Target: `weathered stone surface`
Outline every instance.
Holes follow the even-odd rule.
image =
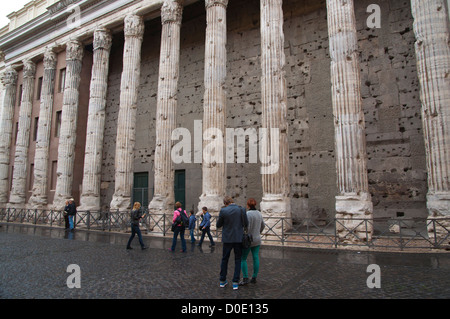
[[[21,103],[20,107],[18,128],[14,160],[14,165],[12,187],[9,200],[9,204],[13,207],[24,207],[26,199],[26,183],[27,177],[28,155],[30,137],[31,123],[31,117],[33,101],[34,83],[36,71],[36,64],[30,60],[26,60],[24,62],[22,93]]]
[[[347,240],[346,230],[341,228],[358,228],[354,230],[357,234],[353,239],[357,240],[365,236],[364,228],[359,235],[358,218],[371,219],[373,207],[368,189],[367,162],[367,157],[365,135],[365,124],[361,96],[361,83],[357,41],[356,23],[353,0],[344,1],[338,0],[327,0],[328,14],[328,29],[330,45],[332,91],[333,110],[335,119],[335,142],[337,177],[337,184],[339,194],[336,198],[336,218],[343,218],[341,227],[336,226],[338,234],[344,233],[343,240]]]
[[[123,59],[123,66],[120,93],[120,106],[118,118],[115,160],[115,191],[110,206],[111,210],[125,210],[131,207],[131,192],[133,181],[134,150],[136,133],[136,120],[137,98],[140,76],[141,48],[144,31],[144,26],[143,17],[131,14],[125,18],[125,41]]]
[[[3,99],[0,120],[0,144],[0,205],[3,206],[8,202],[9,182],[10,181],[9,177],[10,151],[13,129],[13,125],[14,109],[16,97],[16,85],[18,76],[17,71],[8,66],[2,75],[2,82],[4,86]]]
[[[211,214],[217,214],[223,205],[223,198],[225,194],[226,186],[226,169],[224,148],[226,116],[227,115],[226,80],[227,50],[226,52],[227,36],[227,20],[226,13],[228,0],[205,0],[207,20],[206,36],[205,40],[204,83],[205,88],[203,110],[203,152],[202,175],[202,192],[198,206],[198,211],[201,211],[202,207],[206,206]]]
[[[44,55],[44,73],[42,85],[41,98],[38,127],[37,138],[34,161],[34,181],[32,194],[28,202],[28,205],[33,208],[45,208],[48,203],[48,198],[47,194],[49,177],[48,163],[51,134],[52,119],[54,98],[55,80],[57,57],[52,48],[47,48]]]
[[[287,87],[284,68],[286,63],[284,48],[283,17],[282,0],[261,0],[261,67],[262,71],[261,82],[262,108],[262,127],[267,130],[268,135],[266,139],[261,139],[263,155],[266,159],[270,157],[270,161],[264,160],[261,168],[263,197],[260,205],[262,214],[272,217],[291,217],[291,211],[289,195],[289,155],[287,109]],[[273,136],[273,129],[278,130],[279,136]]]
[[[450,49],[449,40],[450,36],[449,25],[449,17],[444,0],[432,0],[427,2],[412,0],[411,5],[414,18],[414,30],[417,40],[415,45],[417,61],[418,74],[421,90],[422,112],[428,175],[428,184],[427,205],[430,220],[435,219],[450,217],[450,89]],[[447,235],[446,231],[441,228],[450,226],[450,221],[441,221],[435,225],[438,237]]]
[[[81,75],[82,61],[84,53],[84,46],[80,41],[72,40],[66,44],[66,77],[64,91],[64,95],[62,111],[61,128],[58,151],[57,177],[55,195],[53,202],[54,209],[64,209],[66,201],[72,197],[72,192],[74,171],[75,151],[79,101],[79,88],[81,80]]]
[[[183,1],[175,1],[171,0],[164,2],[161,10],[162,18],[162,24],[161,45],[159,75],[157,108],[156,113],[156,137],[155,154],[154,183],[155,187],[154,196],[149,206],[149,211],[157,213],[167,213],[172,212],[175,204],[174,195],[174,180],[173,161],[171,157],[172,143],[172,131],[176,128],[177,104],[177,95],[179,75],[180,43],[180,32],[182,16]]]
[[[102,162],[102,154],[104,139],[104,132],[106,113],[106,98],[108,85],[109,58],[112,41],[112,37],[109,30],[101,28],[94,31],[94,53],[90,91],[89,110],[87,128],[85,158],[82,192],[79,210],[100,210],[101,206],[100,199],[101,170]]]

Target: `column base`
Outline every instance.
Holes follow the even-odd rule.
[[[47,209],[47,206],[48,200],[46,196],[36,196],[32,195],[29,200],[27,206],[28,208],[33,209],[31,208],[40,209]]]
[[[443,192],[441,193],[429,193],[427,196],[427,206],[429,214],[428,219],[428,234],[430,239],[435,239],[439,241],[446,240],[450,245],[450,192]]]
[[[97,196],[87,195],[82,195],[80,201],[80,205],[81,206],[77,207],[77,211],[87,211],[96,212],[101,210],[100,199],[101,198]]]
[[[265,223],[269,229],[266,229],[267,235],[272,235],[281,236],[285,232],[291,229],[292,223],[291,207],[289,198],[283,195],[275,194],[268,194],[264,195],[260,204],[261,214],[262,212],[263,217],[267,217]],[[282,222],[281,217],[285,220]]]
[[[161,215],[165,215],[166,221],[166,225],[171,225],[173,218],[173,213],[175,209],[175,205],[174,198],[169,198],[165,196],[158,195],[154,195],[154,196],[148,207],[149,214],[152,216],[152,214],[156,214],[156,216],[150,217],[148,228],[149,231],[152,231],[156,225],[155,220],[159,220],[161,217]]]
[[[340,242],[345,243],[352,244],[371,241],[373,232],[373,206],[369,192],[360,194],[348,194],[340,196],[336,196],[336,233]]]
[[[129,211],[131,208],[131,198],[130,196],[118,195],[113,195],[113,198],[110,204],[110,211]]]

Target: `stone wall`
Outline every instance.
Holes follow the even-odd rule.
[[[419,87],[415,62],[411,9],[409,1],[380,0],[382,24],[380,29],[368,29],[366,8],[374,1],[365,0],[355,2],[361,67],[363,107],[365,112],[370,190],[374,204],[374,217],[388,216],[396,217],[399,212],[408,217],[427,216],[425,198],[427,189],[424,145],[420,114]],[[336,176],[334,150],[334,130],[331,97],[330,66],[326,1],[311,1],[285,0],[283,4],[286,64],[285,68],[288,92],[288,105],[291,199],[292,217],[304,217],[317,208],[325,210],[328,216],[335,216]],[[227,83],[227,128],[261,128],[261,112],[260,21],[259,0],[233,0],[228,4]],[[194,120],[202,120],[204,85],[204,67],[206,16],[203,0],[184,8],[181,37],[180,75],[178,95],[177,126],[189,129],[193,137]],[[161,27],[160,18],[146,23],[142,53],[141,81],[139,91],[135,162],[135,172],[149,172],[149,193],[152,193],[156,107]],[[102,177],[102,207],[109,206],[114,190],[114,155],[122,67],[123,37],[121,32],[114,34],[109,81]],[[254,197],[260,202],[262,195],[260,164],[245,164],[227,165],[227,193],[234,197],[238,204],[244,205],[247,198]],[[197,206],[202,189],[201,176],[201,164],[176,164],[175,169],[186,169],[186,209]]]

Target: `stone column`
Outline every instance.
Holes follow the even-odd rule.
[[[108,83],[109,59],[112,42],[112,38],[109,30],[101,28],[94,31],[94,41],[93,45],[94,49],[92,73],[90,87],[90,95],[87,128],[82,191],[79,210],[86,210],[97,211],[101,209],[100,200],[100,193],[102,156],[106,110],[106,98]]]
[[[18,131],[14,159],[13,179],[9,202],[10,206],[20,208],[24,208],[26,200],[26,189],[28,158],[28,153],[30,136],[31,122],[31,117],[33,102],[33,95],[35,80],[36,67],[35,63],[27,59],[24,63],[23,75],[22,96],[19,114],[19,118]]]
[[[149,206],[149,210],[153,213],[169,213],[174,211],[174,174],[171,153],[172,142],[171,137],[172,132],[176,127],[177,95],[179,72],[180,42],[180,31],[182,18],[183,0],[165,0],[161,10],[162,28],[159,77],[156,125],[156,135],[154,185],[155,183],[154,196]]]
[[[44,72],[41,93],[41,99],[37,137],[34,164],[34,182],[32,195],[29,201],[29,206],[35,208],[41,209],[45,208],[48,203],[47,191],[48,189],[48,178],[49,174],[48,167],[49,151],[54,97],[55,79],[57,58],[55,53],[49,48],[45,51],[44,58]]]
[[[226,118],[226,93],[225,89],[226,71],[226,63],[227,59],[226,52],[227,34],[226,11],[229,0],[205,0],[207,15],[207,24],[205,44],[205,69],[204,80],[205,84],[203,126],[203,152],[202,175],[202,192],[198,206],[198,212],[205,205],[211,214],[217,214],[223,205],[223,197],[225,196],[226,180],[226,167],[224,159],[224,144],[223,146]]]
[[[428,184],[427,205],[429,213],[429,225],[430,239],[433,234],[433,222],[436,222],[436,233],[438,238],[447,236],[450,229],[450,105],[450,76],[449,17],[444,0],[431,0],[427,1],[413,0],[411,2],[414,21],[414,31],[417,39],[415,44],[418,72],[421,90],[422,114],[426,151],[428,178]],[[447,217],[447,220],[440,220]]]
[[[4,207],[8,201],[9,183],[10,150],[13,132],[13,123],[16,94],[16,87],[18,76],[17,72],[11,67],[7,67],[2,76],[2,82],[4,86],[3,103],[0,116],[0,195],[0,207]]]
[[[262,106],[262,127],[266,133],[260,139],[262,153],[259,155],[263,163],[261,168],[263,196],[260,206],[262,214],[269,217],[284,218],[291,218],[289,191],[290,187],[289,178],[289,156],[287,110],[287,90],[284,67],[285,65],[283,19],[282,0],[261,0],[260,4],[261,16],[261,65],[262,71],[261,84]],[[277,219],[268,219],[266,224],[277,229],[271,229],[276,233],[281,232],[282,223]],[[290,222],[284,225],[286,229]]]
[[[57,178],[55,194],[53,205],[54,209],[63,209],[65,205],[65,201],[72,197],[72,192],[74,168],[77,123],[79,102],[79,87],[81,79],[82,60],[84,53],[84,48],[81,42],[74,40],[67,42],[66,53],[66,78],[64,92],[62,111],[61,128],[58,151],[57,174]]]
[[[333,112],[335,120],[335,143],[337,167],[337,184],[339,193],[336,197],[336,225],[337,233],[342,241],[362,241],[371,239],[372,229],[372,217],[373,206],[368,188],[367,159],[365,136],[365,126],[360,88],[360,73],[355,16],[353,0],[327,0],[329,42],[330,40],[331,71]]]
[[[136,130],[137,100],[138,89],[140,78],[141,47],[144,33],[144,23],[142,17],[135,15],[128,15],[125,19],[125,38],[123,62],[123,68],[121,80],[120,106],[118,120],[115,161],[115,191],[110,206],[110,210],[128,210],[131,206],[131,194],[133,183],[134,151]]]

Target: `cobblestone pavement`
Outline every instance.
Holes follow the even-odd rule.
[[[170,252],[171,239],[144,236],[144,241],[150,248],[142,252],[135,237],[131,252],[125,249],[129,234],[102,233],[76,230],[72,233],[59,229],[23,225],[1,224],[0,231],[0,299],[21,298],[152,298],[175,299],[290,299],[315,298],[450,298],[450,254],[445,252],[424,254],[414,253],[392,253],[327,250],[266,246],[261,247],[261,267],[257,283],[245,286],[234,292],[230,284],[225,288],[219,288],[219,275],[222,247],[219,242],[215,248],[209,248],[209,241],[205,240],[201,249],[187,241],[188,253],[179,252],[181,245],[178,241],[176,253]],[[78,264],[81,271],[81,288],[68,289],[67,279],[72,274],[66,270],[69,264]],[[372,273],[366,270],[371,263],[379,265],[381,272],[381,288],[367,288],[367,279]],[[229,265],[229,278],[233,270],[233,256]],[[250,256],[249,267],[251,272],[252,264]]]

